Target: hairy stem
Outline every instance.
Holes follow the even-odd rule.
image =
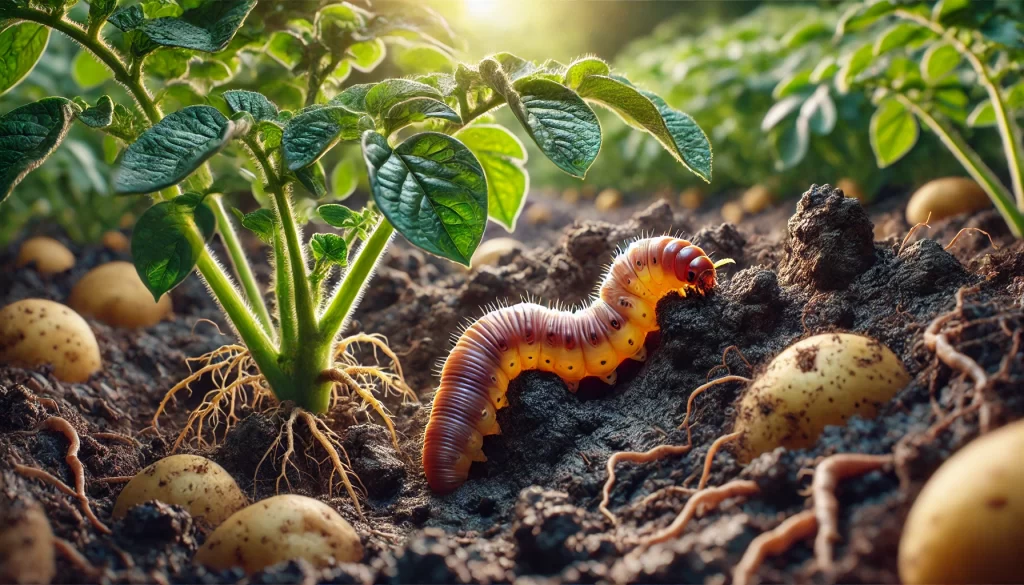
[[[350,265],[328,306],[320,318],[319,327],[321,337],[332,342],[349,316],[381,257],[394,232],[394,228],[386,218],[382,218],[361,248],[356,258]]]
[[[1012,233],[1018,238],[1024,236],[1024,214],[1015,207],[1013,197],[999,180],[997,176],[984,162],[981,158],[954,129],[947,127],[929,112],[903,94],[896,94],[896,98],[907,107],[936,134],[947,148],[988,194],[1010,228]]]
[[[930,30],[950,43],[975,71],[979,82],[987,92],[993,108],[997,125],[1002,141],[1012,185],[1018,209],[1024,212],[1024,164],[1022,160],[1021,130],[1014,116],[1008,112],[1004,98],[990,70],[974,52],[945,27],[922,16],[905,10],[897,10],[894,14],[900,18],[914,22]]]
[[[278,316],[281,328],[281,335],[280,350],[282,355],[290,355],[298,343],[297,319],[294,301],[294,293],[291,280],[291,273],[288,261],[288,257],[284,250],[284,244],[282,236],[279,230],[275,230],[273,243],[275,272],[275,295],[277,299]]]
[[[273,336],[273,324],[259,287],[243,249],[230,217],[225,208],[220,194],[214,194],[206,198],[212,202],[210,206],[216,217],[220,235],[242,286],[248,301],[265,332],[269,335]]]

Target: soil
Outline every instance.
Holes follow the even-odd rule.
[[[663,201],[603,214],[605,221],[571,219],[599,214],[551,201],[552,223],[524,226],[515,234],[527,247],[504,255],[496,265],[463,271],[396,242],[375,277],[349,330],[384,334],[398,355],[421,405],[387,399],[402,438],[397,452],[380,422],[352,401],[329,416],[366,491],[363,522],[339,486],[328,494],[328,478],[313,460],[300,461],[288,477],[292,491],[325,500],[353,523],[367,550],[364,562],[316,569],[304,562],[285,563],[246,578],[241,571],[208,572],[190,559],[212,529],[180,508],[155,502],[136,507],[123,520],[110,520],[119,485],[102,479],[132,475],[170,452],[176,432],[211,382],[204,379],[152,429],[151,418],[165,391],[190,373],[185,361],[233,340],[201,281],[192,277],[172,292],[175,317],[145,330],[120,330],[92,321],[106,367],[84,384],[61,383],[47,371],[0,366],[0,527],[29,506],[42,506],[56,534],[82,553],[85,562],[58,554],[55,582],[264,583],[274,582],[401,583],[726,582],[752,538],[808,507],[806,469],[833,453],[896,454],[894,466],[841,482],[836,570],[825,574],[815,567],[809,540],[765,561],[758,574],[762,582],[897,582],[896,552],[903,522],[918,491],[941,463],[980,433],[977,411],[962,416],[935,434],[927,432],[971,393],[971,382],[938,361],[921,340],[929,322],[955,308],[955,294],[965,286],[964,305],[944,329],[954,346],[975,360],[991,377],[986,403],[993,428],[1024,416],[1024,358],[1018,348],[1024,325],[1024,243],[1009,236],[994,210],[934,223],[904,243],[903,199],[887,200],[866,209],[828,186],[813,186],[802,196],[736,225],[719,223],[717,211],[683,212]],[[488,462],[475,464],[468,483],[443,498],[430,493],[417,460],[435,381],[435,368],[464,323],[483,314],[485,305],[528,296],[568,305],[586,300],[618,246],[638,235],[688,233],[714,258],[734,258],[736,265],[722,268],[719,290],[703,298],[668,296],[658,304],[659,334],[649,337],[647,362],[626,360],[613,387],[585,381],[575,395],[554,375],[527,371],[511,383],[508,406],[497,414],[503,432],[484,441]],[[689,395],[722,362],[725,349],[736,345],[751,366],[731,351],[724,362],[735,375],[756,376],[777,353],[800,338],[828,331],[855,331],[876,338],[902,358],[913,379],[873,420],[854,418],[844,427],[828,427],[812,449],[768,452],[743,467],[726,448],[714,458],[710,486],[741,477],[758,483],[760,495],[729,500],[693,521],[683,536],[642,550],[633,543],[669,524],[686,500],[672,495],[643,504],[644,497],[668,485],[694,486],[711,442],[730,431],[743,384],[716,385],[697,400],[691,453],[619,468],[610,506],[621,520],[615,527],[597,511],[611,453],[687,442],[680,425]],[[276,469],[256,467],[281,426],[279,415],[248,412],[217,446],[191,450],[219,462],[256,500],[275,494]],[[66,301],[71,285],[90,268],[119,256],[96,247],[73,246],[80,261],[70,272],[43,279],[30,268],[13,269],[14,245],[1,256],[0,306],[30,296]],[[38,427],[54,413],[48,398],[81,435],[81,457],[92,507],[114,533],[101,535],[82,515],[77,500],[13,470],[16,463],[45,469],[73,485],[64,435]],[[942,248],[963,226],[983,227],[996,242],[968,232],[948,251]],[[136,445],[99,432],[132,436]],[[263,263],[256,271],[266,281],[271,269]]]

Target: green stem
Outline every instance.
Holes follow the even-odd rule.
[[[970,64],[977,74],[979,82],[985,89],[992,105],[1002,142],[1018,210],[1024,211],[1024,165],[1022,161],[1021,130],[1014,117],[1009,113],[1001,92],[989,69],[973,51],[946,28],[920,15],[904,10],[898,10],[894,13],[899,17],[916,23],[927,28],[950,43],[958,52]]]
[[[197,261],[197,267],[248,349],[255,362],[272,387],[276,389],[287,382],[284,373],[278,366],[278,354],[271,341],[256,322],[238,291],[208,251],[204,250]]]
[[[246,296],[265,332],[269,335],[273,335],[273,326],[272,321],[258,284],[255,278],[231,219],[225,208],[220,194],[213,194],[207,197],[216,218],[221,237]]]
[[[320,319],[319,328],[321,337],[326,340],[333,341],[349,316],[381,257],[394,232],[394,228],[386,218],[382,218],[361,248],[356,258],[351,264],[328,306]]]
[[[947,127],[929,112],[902,94],[896,94],[896,98],[907,107],[938,136],[943,143],[988,194],[1015,236],[1019,238],[1024,236],[1024,214],[1014,206],[1014,201],[1012,196],[996,175],[956,131]]]
[[[284,245],[280,230],[275,230],[274,235],[275,293],[277,300],[278,317],[281,325],[281,355],[291,355],[298,343],[297,320],[294,302],[294,292],[292,286],[290,270],[287,255],[284,250]]]

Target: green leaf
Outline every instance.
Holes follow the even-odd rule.
[[[72,78],[78,86],[84,89],[89,89],[98,86],[114,77],[110,70],[87,50],[80,50],[72,62],[71,71]]]
[[[802,46],[815,39],[831,36],[833,33],[833,28],[821,20],[810,20],[812,21],[802,23],[791,29],[787,34],[782,37],[781,42],[784,46],[790,49],[794,49]]]
[[[356,158],[350,157],[344,157],[333,169],[330,177],[331,187],[330,194],[332,199],[339,201],[346,199],[355,191],[358,185],[360,169],[358,167]]]
[[[191,51],[184,49],[169,47],[165,47],[154,51],[146,57],[145,66],[145,74],[166,80],[181,78],[189,69],[189,61],[192,55]]]
[[[824,56],[819,62],[812,71],[809,78],[809,83],[820,83],[825,80],[830,79],[840,69],[834,58],[830,56]]]
[[[121,7],[115,10],[108,18],[108,22],[123,32],[127,33],[136,30],[145,20],[145,15],[140,5],[133,5],[126,7]]]
[[[842,15],[838,24],[836,32],[837,36],[842,36],[848,33],[866,28],[884,16],[899,8],[898,4],[889,0],[876,0],[872,2],[857,2]]]
[[[487,220],[488,201],[486,178],[480,164],[466,146],[454,138],[443,134],[430,132],[414,135],[393,150],[382,135],[368,130],[363,136],[363,150],[368,168],[373,199],[388,221],[413,244],[426,251],[468,266],[473,253],[481,240]]]
[[[205,246],[216,230],[216,220],[213,214],[202,202],[201,196],[194,194],[185,194],[168,201],[158,203],[148,209],[135,224],[132,237],[132,257],[139,276],[156,299],[180,284],[193,269]]]
[[[407,47],[399,45],[391,45],[392,62],[406,74],[424,74],[438,72],[451,72],[454,68],[453,57],[443,50],[431,45],[418,45]]]
[[[287,31],[276,31],[271,36],[265,49],[266,53],[282,65],[290,70],[295,68],[302,60],[305,54],[306,47],[304,42],[295,34]]]
[[[268,98],[257,92],[242,90],[230,90],[224,92],[223,96],[229,107],[231,113],[247,112],[252,115],[253,119],[259,122],[267,120],[275,120],[278,115],[278,108]]]
[[[348,4],[333,4],[326,6],[317,12],[314,25],[316,36],[325,47],[335,47],[345,44],[346,37],[364,26],[364,20],[354,7]]]
[[[165,17],[145,21],[138,27],[152,42],[162,46],[179,47],[203,52],[214,53],[226,48],[256,3],[256,0],[205,0],[195,7],[184,11],[179,17]]]
[[[919,35],[927,31],[918,24],[909,22],[901,22],[890,27],[885,30],[879,35],[874,44],[873,50],[874,56],[880,56],[894,49],[904,47]]]
[[[477,157],[485,173],[488,193],[488,214],[490,218],[500,224],[509,232],[514,231],[517,219],[524,206],[529,187],[529,178],[525,168],[527,153],[523,144],[516,136],[502,126],[494,125],[475,124],[462,129],[454,135]]]
[[[485,59],[480,66],[480,73],[491,88],[505,99],[513,113],[544,154],[557,166],[572,176],[583,178],[600,151],[601,143],[601,129],[596,115],[581,97],[571,90],[550,80],[538,78],[526,78],[514,87],[509,82],[498,62],[492,59]]]
[[[329,105],[335,105],[344,107],[352,112],[367,113],[366,96],[376,84],[357,84],[349,87],[342,91],[329,102]]]
[[[106,21],[108,17],[117,7],[118,0],[91,0],[89,10],[88,25],[90,29],[94,29]]]
[[[996,125],[996,119],[994,107],[990,99],[985,99],[974,108],[967,119],[967,125],[974,128],[987,127],[991,127]]]
[[[815,134],[823,136],[830,134],[835,127],[838,119],[838,114],[836,106],[830,95],[828,85],[821,85],[803,104],[800,111],[800,117],[807,119],[809,130]]]
[[[844,94],[848,92],[856,76],[867,68],[872,62],[874,55],[874,49],[872,43],[866,43],[843,57],[841,66],[836,76],[836,86],[839,91]]]
[[[930,84],[935,84],[943,79],[957,68],[961,61],[961,54],[949,43],[941,42],[932,45],[927,49],[922,58],[920,67],[923,78]]]
[[[322,219],[329,225],[336,228],[343,229],[348,229],[356,227],[362,222],[362,216],[344,205],[336,204],[326,204],[318,207],[317,212]]]
[[[919,137],[919,126],[912,112],[895,98],[888,98],[880,104],[872,116],[869,129],[870,142],[879,168],[885,168],[896,162],[912,149]]]
[[[662,98],[650,92],[640,91],[643,95],[649,99],[657,106],[676,145],[676,149],[682,156],[684,164],[689,170],[710,183],[712,175],[712,151],[710,142],[703,131],[691,116],[670,107]]]
[[[326,175],[323,166],[319,160],[313,164],[294,171],[295,175],[299,182],[306,190],[310,194],[317,199],[321,198],[327,194],[326,179]]]
[[[576,60],[569,65],[564,78],[564,84],[571,89],[577,89],[586,77],[593,75],[606,76],[610,75],[610,68],[606,62],[596,57],[587,57]]]
[[[104,95],[98,101],[96,105],[85,109],[79,114],[78,119],[88,126],[97,129],[103,129],[108,127],[114,122],[114,104],[109,96]]]
[[[761,126],[761,131],[766,133],[776,126],[783,120],[798,109],[804,103],[804,97],[799,95],[793,95],[787,97],[776,103],[769,109],[762,121]]]
[[[198,105],[189,107],[169,115],[147,131],[125,151],[121,164],[114,177],[115,192],[126,194],[151,193],[177,184],[185,179],[202,164],[226,146],[231,139],[245,133],[249,128],[243,123],[229,120],[214,107]]]
[[[596,102],[611,109],[633,127],[649,132],[676,160],[690,168],[707,180],[710,178],[710,147],[701,131],[699,137],[692,133],[697,124],[685,124],[681,127],[682,133],[678,135],[674,134],[666,122],[685,115],[678,112],[668,117],[663,116],[662,107],[671,110],[664,103],[656,104],[651,97],[636,89],[631,85],[618,79],[606,76],[591,74],[583,79],[577,88],[579,95],[585,99]],[[701,144],[701,136],[705,144]],[[684,147],[692,149],[684,151]]]
[[[774,88],[772,94],[772,98],[778,100],[795,93],[805,88],[810,84],[811,70],[803,70],[792,74],[782,79]]]
[[[16,185],[30,172],[42,164],[64,139],[79,108],[69,100],[57,97],[51,97],[16,108],[0,117],[0,202],[7,198]]]
[[[231,79],[233,75],[227,64],[221,61],[213,60],[194,60],[189,63],[188,79],[190,83],[204,94],[208,94],[212,88],[222,85]]]
[[[309,165],[316,161],[341,140],[354,140],[359,138],[359,115],[340,106],[328,106],[308,111],[292,118],[285,127],[282,140],[283,152],[288,169],[294,171]]]
[[[494,55],[489,59],[497,61],[500,65],[508,80],[513,83],[532,75],[539,70],[533,62],[525,60],[507,52],[502,52]]]
[[[387,114],[384,118],[384,133],[387,137],[402,127],[431,118],[441,119],[461,125],[462,121],[460,115],[442,101],[432,98],[420,97],[410,99],[396,104],[389,109]]]
[[[22,22],[6,28],[0,34],[0,95],[4,94],[16,85],[32,70],[47,46],[50,31],[48,27],[30,22]]]
[[[933,21],[940,22],[946,19],[953,14],[969,7],[972,0],[939,0],[932,8],[931,18]]]
[[[331,265],[345,266],[347,264],[348,248],[346,241],[341,237],[335,234],[327,233],[315,233],[310,240],[310,249],[314,258],[315,262]]]
[[[430,86],[416,81],[405,79],[389,79],[376,84],[364,94],[365,112],[375,116],[382,116],[398,103],[417,97],[431,97],[443,101],[443,97],[438,90]]]
[[[352,67],[358,71],[363,72],[369,72],[376,68],[384,59],[387,51],[383,40],[378,38],[372,40],[355,43],[348,48],[348,53],[351,57],[350,62]]]
[[[809,122],[805,117],[799,115],[794,124],[784,129],[778,138],[777,147],[779,159],[776,163],[776,170],[783,171],[792,168],[801,162],[808,152],[810,139]]]
[[[243,227],[251,231],[263,242],[272,245],[275,231],[275,218],[272,211],[265,209],[260,209],[244,215],[238,208],[232,208],[232,211]]]

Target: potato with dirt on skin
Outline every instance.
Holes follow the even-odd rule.
[[[170,297],[165,294],[158,301],[154,301],[152,294],[141,281],[134,265],[128,262],[116,261],[101,265],[91,270],[76,283],[69,298],[69,304],[84,315],[92,317],[114,327],[134,328],[151,326],[161,321],[170,314],[172,307]]]
[[[16,266],[20,268],[34,262],[36,271],[44,275],[51,275],[67,271],[75,265],[75,256],[69,249],[60,242],[52,238],[46,237],[34,237],[25,240],[20,247],[16,262]]]
[[[475,268],[486,265],[496,266],[503,256],[517,250],[522,250],[524,246],[520,241],[507,237],[491,238],[483,242],[474,253],[471,262],[471,267]]]
[[[936,221],[961,214],[979,211],[991,207],[992,203],[987,193],[973,180],[963,177],[947,177],[930,181],[914,192],[906,206],[906,220],[911,226],[928,221]],[[927,219],[931,213],[931,220]]]
[[[826,426],[844,424],[852,416],[872,417],[903,388],[909,383],[910,377],[903,364],[893,352],[874,339],[849,333],[830,333],[817,335],[792,344],[772,360],[765,371],[746,391],[738,404],[735,431],[742,432],[737,448],[740,461],[746,463],[759,455],[780,446],[790,449],[808,448],[815,443]]]
[[[87,322],[73,310],[59,303],[43,299],[25,299],[11,304],[0,310],[0,363],[26,368],[32,368],[47,364],[52,365],[55,377],[66,382],[84,382],[101,367],[100,351],[95,337]]]
[[[304,559],[319,568],[329,565],[332,558],[338,562],[359,562],[363,556],[363,547],[358,535],[349,523],[330,506],[308,497],[289,494],[276,496],[253,504],[228,518],[210,535],[195,556],[195,563],[219,570],[240,566],[250,574],[277,563],[294,559]]]
[[[1024,583],[1024,466],[1020,463],[1024,449],[1024,421],[1018,421],[975,439],[941,465],[925,485],[912,506],[900,540],[898,562],[900,580],[907,585],[935,583]]]
[[[185,509],[194,517],[200,517],[213,526],[217,526],[230,516],[245,507],[248,501],[232,476],[217,463],[200,456],[185,454],[180,454],[163,458],[139,472],[122,490],[114,506],[113,517],[117,519],[124,517],[130,508],[151,500],[158,500],[167,504],[180,506]]]
[[[32,502],[26,505],[11,506],[0,515],[0,583],[32,584],[41,583],[50,583],[56,573],[54,536],[49,521],[39,504]]]

